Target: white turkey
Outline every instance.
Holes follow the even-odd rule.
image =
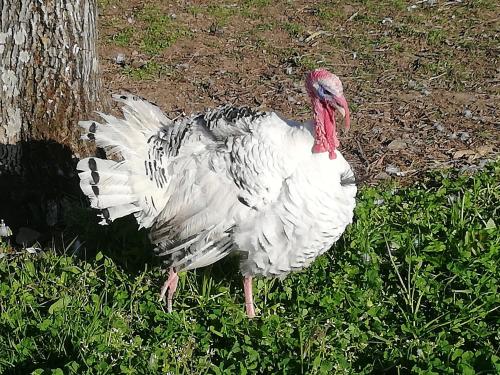
[[[274,112],[263,112],[245,107],[225,106],[172,121],[155,105],[132,95],[113,96],[123,104],[124,120],[102,113],[103,125],[92,120],[79,123],[84,130],[83,139],[94,140],[99,147],[104,147],[108,155],[120,161],[106,160],[92,157],[81,160],[78,165],[81,189],[90,198],[91,206],[101,210],[102,225],[129,214],[134,215],[140,227],[150,228],[150,240],[156,247],[155,252],[169,268],[169,276],[161,291],[161,298],[166,299],[168,311],[172,311],[172,298],[177,286],[179,272],[209,265],[232,253],[240,253],[240,269],[243,276],[246,311],[249,317],[255,317],[252,292],[252,276],[280,277],[310,265],[315,258],[329,249],[352,220],[356,190],[353,171],[339,151],[335,117],[337,111],[345,118],[345,128],[349,127],[350,120],[348,107],[339,78],[325,69],[316,69],[306,76],[306,88],[311,100],[314,119],[304,124],[285,119]]]

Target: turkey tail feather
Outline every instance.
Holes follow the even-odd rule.
[[[171,122],[157,106],[136,96],[130,95],[113,95],[113,98],[123,104],[122,108],[124,119],[120,119],[110,115],[99,113],[100,117],[104,120],[102,124],[96,121],[80,121],[79,124],[82,129],[82,139],[94,141],[97,146],[104,148],[107,156],[120,159],[120,161],[106,160],[92,157],[81,160],[77,166],[80,179],[80,186],[84,194],[88,196],[92,207],[101,210],[101,224],[105,225],[117,218],[133,213],[141,227],[148,227],[152,225],[161,207],[163,197],[145,169],[151,162],[149,140],[163,127],[168,126]]]
[[[76,168],[79,170],[80,186],[84,194],[88,196],[91,203],[91,207],[102,210],[100,216],[103,220],[99,223],[105,225],[117,218],[125,216],[129,214],[140,210],[137,197],[133,193],[131,188],[128,184],[128,175],[124,168],[125,164],[122,162],[117,162],[110,160],[104,160],[96,158],[81,159]]]

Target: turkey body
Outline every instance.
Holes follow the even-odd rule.
[[[262,112],[246,107],[225,106],[171,121],[159,108],[143,99],[130,95],[113,96],[123,104],[123,119],[101,113],[104,122],[82,121],[83,139],[95,141],[96,145],[104,148],[109,159],[85,158],[78,163],[81,190],[89,197],[92,207],[100,210],[101,225],[132,213],[141,227],[148,228],[157,254],[169,269],[169,277],[161,291],[162,299],[167,292],[167,310],[172,311],[172,298],[177,286],[178,272],[210,265],[232,253],[240,254],[240,268],[244,278],[245,303],[248,316],[255,317],[252,293],[252,276],[282,277],[293,271],[307,267],[318,256],[330,248],[352,220],[355,203],[356,186],[352,169],[338,150],[335,116],[336,111],[344,116],[346,129],[350,122],[349,110],[339,78],[322,68],[308,73],[306,87],[311,100],[315,120],[303,124],[284,119],[274,112]]]
[[[338,150],[336,159],[331,160],[326,153],[311,153],[314,140],[311,123],[301,124],[285,121],[274,112],[260,112],[244,107],[224,107],[171,122],[151,104],[132,96],[120,96],[126,116],[125,121],[106,115],[108,126],[89,121],[81,123],[86,131],[84,138],[96,140],[99,146],[116,148],[124,159],[119,162],[89,158],[79,163],[82,190],[89,195],[93,207],[103,210],[103,223],[133,212],[140,225],[148,228],[158,256],[177,271],[188,270],[212,264],[232,252],[240,253],[242,275],[283,276],[289,272],[307,267],[316,257],[329,249],[352,220],[356,191],[353,172]],[[130,126],[130,118],[134,117],[140,126]],[[143,116],[144,107],[148,109],[147,116]],[[128,137],[116,136],[125,133]]]

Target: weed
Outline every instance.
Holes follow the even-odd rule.
[[[432,31],[431,29],[427,35],[427,41],[429,45],[433,46],[437,46],[441,44],[445,39],[445,33],[443,30],[437,29],[433,29]]]
[[[237,8],[233,6],[213,5],[209,5],[206,10],[207,14],[214,18],[215,23],[220,26],[225,26],[228,22],[232,16],[236,14],[238,10]]]
[[[477,0],[473,1],[467,2],[467,7],[472,9],[489,10],[494,10],[498,7],[498,3],[496,1],[492,0]]]
[[[262,8],[266,7],[271,4],[271,0],[244,0],[243,2],[245,6],[249,7]]]
[[[406,2],[403,0],[392,0],[391,2],[393,7],[399,10],[405,10],[407,6],[407,2]]]
[[[119,31],[110,38],[111,42],[121,47],[127,47],[132,46],[138,47],[142,52],[152,56],[157,55],[172,45],[179,39],[191,35],[186,27],[179,24],[160,9],[154,6],[147,6],[136,13],[137,22],[135,26],[128,26]]]
[[[261,23],[256,26],[258,27],[256,27],[258,31],[270,31],[274,29],[276,25],[274,23],[270,22],[264,22],[266,23]]]
[[[144,34],[141,39],[140,45],[143,52],[153,55],[159,54],[160,52],[169,47],[181,37],[190,35],[187,29],[175,23],[168,15],[162,14],[161,10],[155,7],[145,7],[138,15],[139,20],[145,23],[146,29]]]
[[[285,22],[281,27],[291,36],[297,38],[303,35],[305,31],[302,25],[298,23],[292,22]]]
[[[129,66],[124,69],[124,73],[128,75],[137,80],[147,80],[159,78],[163,75],[172,75],[172,69],[170,69],[166,66],[159,63],[155,61],[149,61],[142,67],[136,68]]]
[[[115,4],[116,2],[116,0],[98,0],[97,3],[99,9],[103,9],[110,6]]]
[[[117,45],[122,47],[126,47],[130,44],[134,34],[134,29],[130,27],[128,27],[124,29],[115,34],[112,38],[112,42]]]
[[[328,5],[323,4],[317,7],[317,17],[324,21],[326,21],[330,22],[336,19],[338,20],[343,18],[343,13],[336,7],[331,6],[330,4]]]
[[[198,5],[192,5],[187,8],[187,11],[193,15],[196,16],[203,14],[207,15],[213,19],[214,24],[218,27],[222,27],[226,25],[234,15],[238,13],[241,10],[235,6],[219,5],[212,4],[205,7]]]
[[[301,56],[299,60],[298,61],[298,65],[302,67],[306,70],[312,70],[318,67],[318,63],[312,57],[308,56]]]

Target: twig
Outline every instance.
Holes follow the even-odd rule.
[[[348,18],[347,21],[349,21],[349,22],[353,20],[359,13],[360,12],[356,12]]]
[[[356,141],[358,148],[359,153],[362,160],[365,165],[365,169],[368,170],[368,167],[370,164],[364,152],[360,142],[357,138]]]
[[[447,74],[447,72],[445,72],[443,73],[433,77],[429,78],[429,81],[431,81],[439,78]]]

